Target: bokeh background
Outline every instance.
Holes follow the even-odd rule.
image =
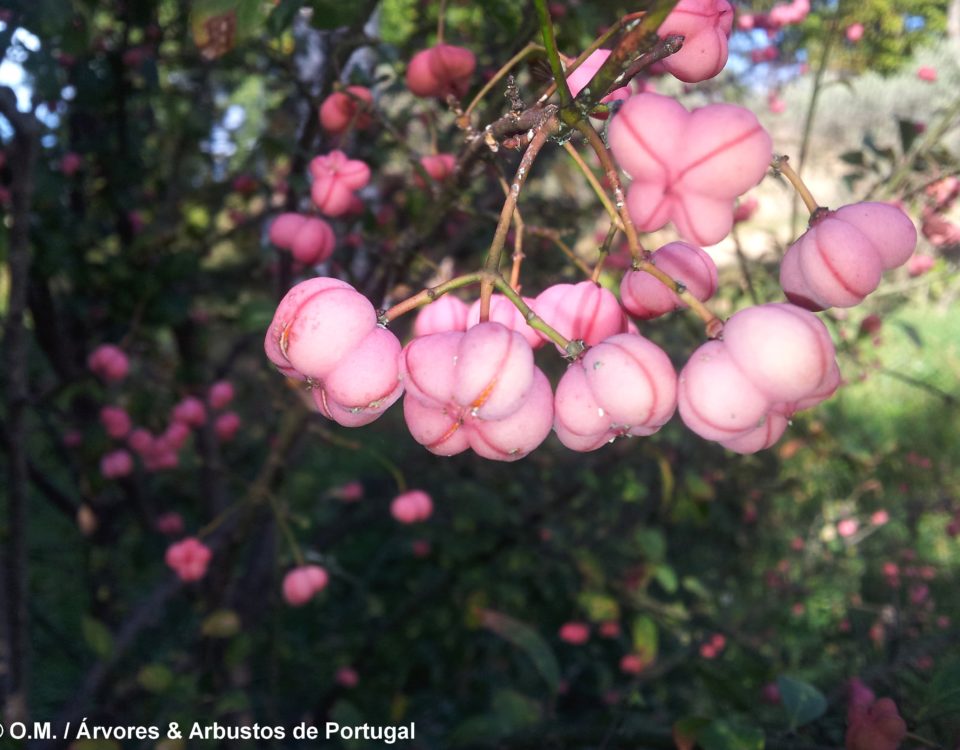
[[[411,162],[424,154],[461,151],[465,138],[448,106],[409,95],[402,75],[413,52],[437,41],[438,2],[7,0],[0,4],[0,199],[4,348],[3,618],[0,664],[4,718],[165,727],[169,721],[228,725],[417,724],[417,748],[678,748],[815,750],[844,747],[850,679],[894,700],[910,731],[901,747],[960,748],[960,449],[956,175],[960,172],[960,3],[935,0],[817,0],[797,22],[761,29],[770,4],[738,5],[729,65],[718,78],[691,87],[657,76],[645,83],[692,106],[726,100],[751,107],[826,205],[866,198],[899,201],[921,230],[917,254],[860,307],[822,314],[837,344],[845,384],[833,399],[796,419],[777,447],[741,457],[690,434],[676,418],[655,437],[619,441],[592,454],[571,453],[553,438],[518,464],[431,456],[408,435],[399,405],[372,426],[347,431],[315,414],[301,387],[286,382],[262,356],[263,334],[281,295],[301,277],[338,274],[384,307],[439,279],[478,267],[490,242],[503,196],[496,177],[516,168],[516,152],[488,153],[463,180],[418,189]],[[592,264],[608,224],[574,162],[555,146],[544,151],[522,195],[525,293],[579,277],[560,245]],[[786,183],[770,176],[744,199],[747,217],[712,254],[722,265],[718,313],[780,298],[778,260],[806,222]],[[337,250],[320,268],[304,268],[267,240],[269,223],[279,212],[309,208],[308,160],[338,146],[374,170],[359,212],[336,222]],[[232,402],[208,411],[167,465],[105,478],[101,459],[123,443],[109,437],[99,417],[103,406],[122,406],[137,425],[161,434],[184,397],[205,398],[218,380],[234,386]],[[479,82],[539,34],[531,2],[449,0],[443,12],[446,39],[476,52]],[[562,0],[551,5],[561,51],[572,56],[634,6]],[[371,87],[378,116],[371,130],[330,137],[319,128],[317,107],[342,82]],[[703,336],[692,316],[677,313],[641,328],[681,365]],[[164,563],[165,550],[183,536],[200,536],[215,553],[203,580],[183,584]],[[292,608],[282,598],[282,577],[301,559],[327,568],[330,584],[304,607]],[[403,525],[390,516],[390,500],[409,487],[430,493],[435,512],[422,523]],[[130,360],[126,378],[108,383],[90,373],[86,358],[102,343],[118,345]],[[248,742],[74,740],[75,748],[231,746]],[[550,73],[536,58],[517,67],[518,90],[530,104]],[[481,127],[506,111],[501,84],[476,109]],[[564,363],[544,351],[537,359],[555,378]],[[226,411],[240,419],[234,434],[216,427]],[[602,282],[618,287],[616,252]],[[589,633],[585,642],[571,643],[571,622]],[[9,746],[58,747],[63,741],[12,742]],[[644,241],[651,247],[674,238],[668,230]]]

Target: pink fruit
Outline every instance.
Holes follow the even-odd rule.
[[[470,447],[480,456],[491,460],[514,461],[527,455],[540,445],[550,433],[553,422],[553,393],[548,380],[539,368],[534,368],[534,379],[531,388],[519,409],[511,415],[498,420],[483,420],[469,413],[465,419]]]
[[[425,521],[433,514],[433,504],[430,496],[422,490],[410,490],[395,497],[391,504],[391,514],[399,523],[410,524]]]
[[[126,450],[118,449],[106,454],[101,458],[100,465],[100,471],[102,476],[106,479],[114,479],[124,477],[130,475],[133,470],[133,460],[130,454]]]
[[[733,20],[733,8],[727,0],[681,0],[661,25],[657,33],[662,38],[678,34],[684,36],[682,48],[662,61],[665,68],[678,79],[685,82],[698,82],[714,77],[723,69],[728,57],[728,38],[731,32]]]
[[[845,206],[817,221],[788,249],[781,264],[780,283],[786,295],[793,303],[814,311],[832,306],[849,307],[858,304],[878,286],[883,270],[895,268],[908,260],[916,245],[917,234],[912,222],[902,211],[888,204],[864,202]]]
[[[736,364],[724,344],[719,341],[708,341],[697,349],[679,374],[678,387],[678,407],[681,418],[688,428],[707,440],[730,440],[759,427],[770,407],[770,401],[752,383]]]
[[[890,698],[881,698],[867,707],[856,710],[849,715],[845,744],[846,750],[897,750],[907,734],[907,726],[898,711],[896,704]]]
[[[345,502],[354,502],[362,499],[364,492],[363,484],[357,480],[353,480],[331,490],[332,496]]]
[[[184,522],[182,517],[179,513],[173,512],[167,512],[157,517],[154,523],[154,526],[158,532],[168,536],[177,536],[183,533],[184,527]]]
[[[859,522],[855,519],[846,518],[839,521],[836,526],[839,537],[847,538],[852,537],[857,531],[859,527]]]
[[[491,297],[489,321],[499,323],[511,330],[521,334],[530,346],[535,349],[543,345],[545,340],[537,330],[530,327],[517,307],[505,296],[494,293]],[[466,329],[479,324],[480,314],[480,302],[478,298],[469,308],[466,320]],[[536,303],[535,299],[524,296],[523,301],[532,308]]]
[[[626,331],[627,319],[614,294],[592,281],[585,281],[577,284],[556,284],[544,290],[531,305],[538,315],[563,336],[572,340],[582,340],[588,345],[594,345],[613,335]],[[544,341],[549,341],[544,335],[540,334]]]
[[[208,391],[207,401],[211,408],[218,410],[223,408],[233,400],[235,394],[233,385],[229,381],[221,380],[213,384]]]
[[[729,233],[733,223],[733,200],[758,183],[767,171],[772,155],[772,141],[751,111],[734,105],[713,104],[689,112],[673,98],[646,93],[630,96],[610,125],[610,145],[617,162],[633,179],[626,199],[630,215],[641,231],[655,231],[671,220],[684,238],[702,246],[716,243]]]
[[[620,671],[629,675],[636,675],[641,673],[644,669],[646,664],[641,656],[635,653],[630,653],[624,655],[621,659],[619,665]]]
[[[321,105],[319,112],[321,126],[328,134],[336,135],[346,131],[351,124],[358,129],[365,129],[369,127],[372,121],[369,113],[361,111],[361,107],[365,108],[372,105],[373,96],[368,88],[361,86],[347,86],[346,92],[338,91],[327,97]]]
[[[307,221],[309,217],[301,214],[288,212],[281,214],[271,223],[269,231],[269,238],[271,242],[281,248],[288,249],[292,246],[294,238]]]
[[[734,223],[749,221],[752,218],[759,206],[759,201],[755,198],[751,197],[739,201],[734,212]]]
[[[468,306],[462,300],[450,294],[445,294],[422,308],[416,317],[413,327],[413,337],[419,337],[441,332],[456,331],[465,331],[467,326]]]
[[[183,447],[190,435],[190,426],[184,421],[175,420],[169,425],[160,438],[160,445],[155,447],[160,451],[167,449],[175,451],[179,451]]]
[[[864,35],[865,29],[862,23],[853,23],[846,28],[845,33],[846,38],[851,42],[854,43],[858,42]]]
[[[201,427],[206,421],[206,410],[203,401],[193,396],[189,396],[181,400],[174,408],[172,412],[172,420],[192,427]]]
[[[81,155],[75,152],[68,152],[61,157],[60,167],[61,173],[68,177],[73,175],[80,170],[83,165],[83,159]]]
[[[118,347],[108,344],[103,344],[95,349],[88,357],[87,363],[88,367],[95,375],[108,382],[117,382],[122,380],[127,376],[129,369],[129,362],[125,353]]]
[[[217,417],[214,423],[215,432],[219,440],[223,442],[228,442],[233,440],[239,430],[241,424],[241,420],[238,414],[232,411],[222,413]]]
[[[359,676],[354,668],[347,666],[343,666],[338,669],[335,676],[336,682],[343,687],[348,688],[356,687],[359,682]]]
[[[393,333],[383,328],[374,327],[353,349],[349,351],[312,391],[314,399],[321,413],[344,426],[359,426],[368,424],[376,419],[400,397],[403,387],[399,377],[398,359],[401,349],[400,343]]]
[[[167,549],[165,556],[165,562],[177,575],[183,582],[193,582],[203,578],[206,573],[212,554],[211,550],[197,538],[190,537],[172,545]]]
[[[768,448],[775,444],[782,436],[788,425],[787,418],[771,410],[763,419],[762,423],[754,429],[735,437],[718,441],[725,448],[736,453],[745,454],[751,454]]]
[[[459,98],[463,97],[469,88],[471,78],[476,66],[475,55],[468,49],[445,44],[440,44],[416,53],[410,61],[406,75],[407,86],[414,95],[422,97],[435,97],[444,98],[449,95]]]
[[[921,66],[917,71],[917,77],[921,80],[927,82],[935,82],[937,79],[937,72],[932,66]]]
[[[568,622],[561,626],[559,633],[560,639],[572,645],[583,645],[589,640],[590,634],[590,628],[587,623],[579,622]]]
[[[604,49],[598,49],[593,52],[571,73],[567,77],[568,86],[572,95],[576,97],[580,92],[590,81],[606,61],[612,51]],[[621,87],[614,90],[602,98],[601,103],[607,104],[615,101],[627,99],[631,93],[628,87]],[[602,113],[594,117],[603,120],[607,119],[607,113]]]
[[[435,182],[440,183],[444,182],[454,171],[456,164],[456,157],[452,154],[443,153],[421,157],[420,162],[426,172]],[[421,188],[425,187],[423,180],[419,173],[414,172],[413,178],[416,185]]]
[[[311,194],[314,203],[322,213],[332,217],[342,216],[350,211],[355,198],[354,191],[361,189],[369,183],[371,174],[370,169],[363,161],[349,159],[343,151],[335,150],[327,154],[316,157],[310,163],[309,168],[313,178]]]
[[[319,565],[304,565],[292,569],[285,575],[282,586],[284,598],[289,605],[296,607],[302,606],[311,600],[316,594],[327,586],[329,579],[327,571]]]
[[[718,280],[717,268],[711,257],[699,247],[683,242],[674,242],[665,245],[653,253],[650,259],[658,268],[675,280],[682,283],[697,299],[704,301],[712,297],[717,288]],[[622,305],[630,315],[643,319],[651,319],[686,306],[675,293],[660,281],[645,271],[630,271],[623,275],[620,291]]]
[[[921,254],[913,254],[907,262],[907,272],[910,277],[918,277],[928,272],[935,265],[935,260],[932,256]]]
[[[835,360],[834,346],[825,326],[814,314],[785,302],[746,308],[733,315],[724,326],[723,335],[724,344],[731,359],[750,380],[772,403],[797,401],[814,392],[823,381]]]
[[[102,425],[109,436],[115,439],[121,439],[127,436],[132,427],[132,422],[126,410],[115,406],[106,406],[101,409],[99,417]]]
[[[368,300],[346,283],[333,278],[317,277],[300,283],[292,288],[280,302],[266,336],[265,349],[268,358],[286,374],[320,380],[327,376],[377,325],[376,312]]]
[[[592,450],[622,435],[651,435],[670,419],[676,407],[676,374],[666,354],[653,343],[641,336],[633,334],[618,334],[589,349],[582,359],[569,365],[558,386],[555,401],[555,419],[558,437],[569,448],[576,450]]]

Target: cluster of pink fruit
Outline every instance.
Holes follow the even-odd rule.
[[[153,472],[175,468],[179,465],[179,454],[193,430],[202,427],[208,420],[207,407],[223,413],[218,414],[213,425],[215,433],[222,442],[233,440],[241,425],[240,415],[233,411],[222,411],[234,398],[234,386],[227,381],[219,381],[211,385],[207,395],[207,403],[194,396],[185,397],[172,408],[168,425],[162,433],[155,434],[143,427],[135,427],[127,409],[113,405],[104,406],[98,416],[106,434],[114,440],[124,442],[126,447],[113,449],[101,457],[100,470],[104,478],[115,479],[130,475],[135,467],[131,451],[139,456],[146,471]],[[107,380],[117,381],[124,378],[129,368],[128,358],[119,348],[112,345],[100,345],[88,358],[88,364],[95,373]]]

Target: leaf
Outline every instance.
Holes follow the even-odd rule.
[[[924,343],[919,331],[915,326],[900,320],[895,321],[897,326],[903,329],[903,330],[917,348],[924,348]]]
[[[634,621],[632,629],[633,650],[647,662],[651,662],[656,659],[658,651],[658,632],[656,623],[649,616],[640,616]]]
[[[678,588],[678,581],[677,576],[673,568],[668,565],[664,564],[657,567],[654,572],[654,578],[664,590],[669,594],[675,594]]]
[[[666,540],[661,530],[650,528],[641,528],[636,534],[635,539],[635,543],[638,553],[642,555],[645,559],[651,562],[658,563],[663,560],[666,554]]]
[[[582,608],[586,611],[589,619],[593,622],[599,622],[611,620],[615,620],[619,618],[619,606],[616,600],[612,597],[601,592],[584,591],[578,597],[578,602]]]
[[[318,29],[330,30],[346,26],[352,26],[364,20],[364,3],[345,2],[341,0],[313,0],[309,4],[314,10],[311,20],[311,25]]]
[[[137,680],[142,687],[149,692],[154,693],[161,693],[167,690],[173,682],[174,675],[169,668],[161,664],[147,664],[139,672],[137,676]]]
[[[817,719],[823,715],[827,708],[827,701],[823,694],[813,685],[798,679],[780,675],[777,679],[782,704],[788,716],[788,725],[790,729],[794,730]]]
[[[906,154],[912,146],[919,132],[915,122],[902,118],[898,118],[898,126],[901,143],[902,153]]]
[[[82,625],[82,631],[85,642],[96,655],[100,658],[105,658],[109,656],[113,650],[114,642],[113,637],[109,629],[102,623],[92,617],[87,616],[83,618]]]
[[[864,155],[862,151],[847,151],[840,155],[840,159],[844,162],[851,165],[862,166],[865,164]]]
[[[241,625],[240,619],[236,612],[224,609],[213,612],[203,620],[201,627],[201,631],[204,636],[214,638],[229,638],[235,635],[240,631]]]
[[[762,750],[765,746],[765,739],[763,731],[758,727],[733,720],[718,719],[711,722],[699,736],[698,741],[703,750]]]
[[[537,670],[546,681],[551,692],[556,693],[559,688],[560,678],[560,669],[554,653],[546,642],[532,627],[509,616],[492,610],[482,610],[481,615],[481,625],[490,630],[528,655]]]
[[[493,695],[492,708],[502,727],[506,728],[511,733],[538,723],[542,715],[541,707],[538,702],[516,691],[508,689],[500,689]]]
[[[924,709],[924,715],[945,716],[960,714],[960,659],[955,658],[945,662],[937,669],[930,682],[927,698]]]
[[[266,13],[266,4],[258,0],[195,0],[191,9],[191,30],[194,41],[205,59],[213,60],[225,54],[234,48],[238,41],[261,27]]]

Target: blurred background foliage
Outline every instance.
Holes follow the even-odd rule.
[[[28,451],[31,463],[29,546],[31,718],[164,726],[168,723],[417,723],[417,747],[681,747],[672,732],[696,734],[703,749],[841,747],[845,728],[845,681],[858,675],[880,695],[894,697],[913,735],[903,746],[955,748],[960,740],[959,525],[957,242],[920,241],[934,266],[922,275],[895,274],[860,308],[823,315],[840,347],[845,386],[830,402],[798,418],[778,447],[753,457],[734,456],[693,436],[675,420],[656,436],[574,456],[553,439],[517,465],[432,456],[411,441],[397,406],[377,424],[351,432],[322,421],[265,361],[259,345],[277,300],[296,279],[313,274],[267,243],[266,226],[276,212],[307,207],[306,161],[336,145],[371,164],[375,175],[362,215],[337,223],[338,252],[320,272],[338,274],[385,306],[446,272],[474,268],[490,241],[501,196],[495,177],[515,167],[511,152],[489,157],[447,196],[412,189],[410,159],[434,150],[457,152],[464,141],[449,110],[406,94],[402,71],[413,52],[437,41],[438,3],[216,0],[7,0],[2,10],[0,77],[43,124],[30,216]],[[865,195],[900,200],[917,220],[932,205],[925,189],[957,171],[957,40],[944,38],[950,8],[930,0],[819,1],[801,24],[775,32],[737,32],[730,65],[720,78],[692,88],[654,81],[690,104],[726,99],[748,103],[790,150],[808,142],[810,180],[835,204]],[[122,404],[141,425],[159,430],[176,401],[224,377],[234,383],[243,427],[234,442],[219,444],[207,424],[172,470],[105,481],[97,464],[111,444],[96,419],[102,404]],[[552,148],[540,160],[520,204],[526,224],[548,232],[528,238],[524,285],[529,294],[578,274],[549,241],[552,231],[593,262],[603,215],[564,153]],[[716,256],[725,259],[720,313],[779,296],[776,261],[792,238],[789,194],[771,177],[757,192],[762,208]],[[449,1],[445,38],[477,52],[481,79],[538,34],[530,3]],[[172,510],[216,541],[214,564],[204,582],[182,588],[165,568],[157,517]],[[333,140],[319,131],[316,109],[338,80],[372,86],[385,121],[368,134]],[[553,4],[561,51],[574,55],[631,7],[607,1]],[[333,576],[329,588],[302,610],[283,604],[279,582],[294,560],[283,529]],[[403,528],[389,517],[398,476],[433,495],[437,512],[423,525]],[[122,385],[105,387],[84,368],[87,354],[102,342],[120,343],[132,358],[131,375]],[[641,329],[681,364],[702,336],[691,320],[679,314]],[[544,67],[533,61],[517,77],[528,103],[544,83]],[[570,620],[590,624],[589,642],[572,646],[557,635]],[[506,107],[498,87],[478,110],[481,125],[498,117]],[[356,479],[364,486],[360,502],[343,502],[336,489]],[[640,674],[623,673],[620,659],[632,652],[644,660]],[[751,63],[750,51],[773,44],[777,61]],[[919,63],[937,65],[937,83],[917,82]],[[766,111],[771,91],[784,94],[786,113]],[[867,29],[857,45],[842,38],[854,21]],[[336,679],[343,666],[356,671],[355,687]],[[79,154],[80,168],[67,174],[63,158]],[[558,374],[561,362],[544,351],[544,366]],[[10,147],[11,125],[0,118],[0,134]],[[807,107],[813,91],[822,93],[819,111]],[[2,540],[21,532],[2,520]],[[810,80],[826,51],[823,80]]]

